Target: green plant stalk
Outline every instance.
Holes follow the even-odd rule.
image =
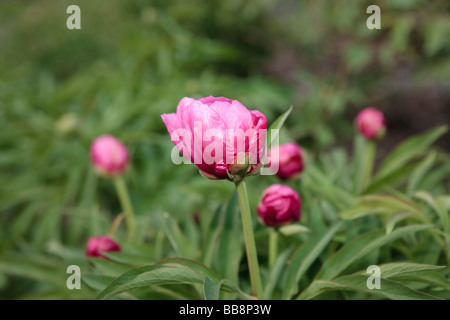
[[[359,139],[364,139],[361,141],[359,153],[358,155],[359,159],[358,158],[359,163],[356,169],[355,176],[355,188],[354,190],[356,194],[362,194],[367,186],[368,186],[372,176],[373,166],[375,157],[376,149],[376,145],[375,141],[369,140],[359,137]]]
[[[109,232],[109,236],[113,237],[117,229],[121,223],[125,216],[125,215],[126,214],[122,213],[117,216],[116,217],[113,221],[110,227]]]
[[[274,265],[277,257],[278,249],[278,230],[275,228],[270,228],[269,239],[269,268],[271,269]]]
[[[122,209],[125,213],[125,217],[128,230],[128,237],[130,241],[134,241],[136,234],[136,225],[134,217],[134,213],[133,209],[127,189],[126,184],[122,176],[114,177],[114,183],[118,194]]]
[[[251,214],[246,187],[244,179],[235,182],[236,187],[241,211],[241,216],[243,228],[248,263],[250,274],[250,278],[253,292],[256,298],[261,298],[263,294],[263,290],[261,278],[257,256],[256,248],[253,231],[251,218]]]

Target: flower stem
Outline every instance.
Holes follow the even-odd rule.
[[[123,219],[124,219],[125,215],[124,213],[121,213],[114,219],[110,227],[109,231],[109,235],[112,237],[113,237],[116,231]]]
[[[358,162],[356,166],[355,179],[355,186],[354,190],[356,194],[362,194],[370,182],[371,179],[376,149],[376,144],[374,141],[365,139],[359,136],[357,142],[357,146],[358,150],[357,152]]]
[[[259,267],[253,231],[251,218],[251,214],[246,187],[244,179],[240,180],[235,182],[236,187],[241,211],[241,215],[245,241],[247,256],[248,263],[250,274],[250,278],[254,295],[258,298],[262,298],[263,290]]]
[[[119,198],[122,208],[125,214],[125,217],[128,230],[128,237],[130,241],[134,240],[136,233],[136,224],[134,218],[134,214],[133,209],[127,189],[126,184],[122,176],[117,176],[119,177],[114,178],[114,182]]]
[[[270,229],[269,238],[269,268],[272,268],[274,265],[276,260],[278,248],[278,230],[275,228],[268,228]]]

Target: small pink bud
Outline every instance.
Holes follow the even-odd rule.
[[[119,245],[109,236],[103,236],[95,237],[90,237],[86,246],[86,257],[95,257],[108,258],[101,253],[103,252],[119,252],[121,249]]]
[[[383,113],[379,110],[373,107],[369,107],[362,110],[357,116],[355,120],[355,124],[358,130],[365,138],[369,139],[373,139],[380,138],[384,134],[386,127],[385,121]]]
[[[110,135],[102,135],[94,140],[90,149],[90,154],[91,160],[96,170],[101,174],[109,176],[119,175],[125,171],[129,163],[129,159],[128,152],[124,144],[114,137]]]
[[[279,146],[273,147],[270,152],[271,162],[271,167],[273,164],[275,168],[279,168],[276,174],[280,179],[285,180],[296,177],[298,175],[303,171],[304,165],[301,147],[296,144],[292,142],[288,142]]]
[[[278,184],[274,184],[264,190],[260,203],[257,207],[257,211],[259,216],[267,226],[279,226],[285,224],[294,222],[299,220],[301,216],[301,199],[297,192],[288,186]]]

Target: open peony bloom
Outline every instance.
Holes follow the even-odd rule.
[[[386,127],[385,121],[383,113],[379,110],[373,107],[369,107],[362,110],[357,116],[355,120],[355,124],[358,130],[365,138],[370,139],[374,139],[378,138],[384,134]]]
[[[293,178],[302,172],[304,168],[304,165],[301,147],[296,144],[292,142],[290,142],[271,148],[270,152],[271,158],[271,164],[275,164],[274,168],[279,168],[276,174],[280,179],[285,180]]]
[[[86,248],[86,257],[96,257],[107,258],[101,252],[119,252],[121,249],[119,245],[109,236],[103,236],[95,237],[93,236],[89,238]]]
[[[242,177],[258,171],[264,153],[267,123],[266,117],[260,112],[256,110],[250,111],[238,101],[225,98],[210,96],[196,100],[186,97],[179,102],[176,113],[165,114],[161,116],[174,143],[183,156],[195,164],[203,175],[212,179],[227,179],[231,180],[235,177]],[[172,152],[172,161],[177,162]]]
[[[257,207],[257,211],[259,216],[267,226],[278,226],[289,223],[294,222],[299,220],[301,216],[301,199],[297,192],[288,186],[278,184],[274,184],[264,190],[260,203]]]
[[[91,143],[90,154],[91,160],[96,170],[100,173],[110,176],[119,175],[125,171],[129,163],[128,151],[123,143],[111,135],[102,135],[94,140],[92,144]]]

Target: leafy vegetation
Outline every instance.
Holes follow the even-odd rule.
[[[0,40],[3,45],[0,55],[0,299],[252,299],[237,199],[232,182],[203,179],[194,165],[175,166],[169,159],[173,145],[159,115],[173,112],[181,97],[224,96],[237,99],[250,109],[260,109],[275,126],[286,120],[279,140],[297,142],[304,147],[306,168],[299,178],[286,182],[302,196],[302,221],[280,229],[279,253],[273,268],[268,267],[268,228],[259,222],[254,212],[264,188],[279,181],[273,176],[249,177],[247,181],[265,299],[450,299],[450,197],[449,192],[450,158],[447,150],[437,147],[436,140],[449,137],[445,118],[440,119],[442,125],[414,134],[390,149],[366,141],[354,132],[352,123],[355,110],[375,103],[386,112],[389,124],[384,141],[391,141],[390,133],[399,123],[389,120],[389,109],[401,78],[410,91],[425,85],[440,87],[448,83],[450,28],[446,1],[382,1],[382,31],[374,32],[365,28],[367,1],[301,1],[261,0],[239,1],[132,0],[76,1],[82,12],[82,30],[66,29],[66,1],[0,2]],[[112,221],[122,212],[112,181],[96,176],[89,160],[89,145],[94,138],[105,133],[113,134],[128,145],[132,166],[125,176],[136,215],[138,230],[136,241],[127,243],[126,228],[121,224],[116,237],[123,251],[105,254],[110,259],[86,258],[85,247],[88,236],[107,234]],[[67,290],[67,266],[76,264],[81,268],[82,290]],[[381,290],[368,290],[366,268],[373,264],[381,267]],[[282,115],[292,105],[288,118]],[[407,81],[399,76],[405,69]]]

